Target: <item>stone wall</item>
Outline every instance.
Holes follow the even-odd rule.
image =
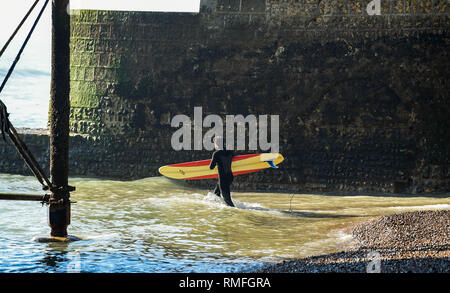
[[[203,0],[200,13],[179,13],[79,11],[72,18],[71,55],[71,128],[80,142],[71,144],[72,175],[98,175],[116,178],[138,178],[158,175],[157,168],[164,164],[208,158],[210,153],[203,151],[172,151],[169,139],[176,129],[170,127],[170,119],[177,114],[193,115],[194,106],[202,106],[204,114],[259,114],[280,115],[280,151],[286,158],[279,170],[269,170],[237,177],[234,187],[241,190],[353,191],[414,192],[450,191],[448,97],[449,29],[450,17],[448,1],[425,1],[413,0],[381,1],[380,15],[368,15],[366,8],[370,1],[338,0]],[[202,181],[197,183],[210,187],[214,181]]]

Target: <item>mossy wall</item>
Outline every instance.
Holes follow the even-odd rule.
[[[85,140],[87,147],[71,148],[72,175],[98,175],[117,178],[138,178],[158,175],[157,168],[164,164],[208,158],[211,153],[203,151],[172,151],[169,140],[175,129],[170,127],[170,119],[177,114],[193,115],[194,106],[202,106],[204,114],[280,115],[280,151],[287,158],[279,170],[270,170],[237,177],[234,189],[253,189],[313,191],[334,191],[429,192],[450,190],[448,97],[449,29],[450,17],[448,1],[423,1],[413,0],[381,1],[381,15],[368,15],[366,8],[370,1],[340,0],[204,0],[200,13],[178,13],[83,11],[76,12],[71,21],[71,130]],[[198,182],[209,187],[214,181]]]

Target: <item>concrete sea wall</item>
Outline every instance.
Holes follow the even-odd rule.
[[[378,1],[246,0],[203,0],[200,13],[177,13],[90,11],[86,10],[75,12],[71,20],[71,130],[74,134],[71,143],[71,175],[101,176],[124,179],[156,176],[158,167],[164,164],[209,158],[208,151],[173,151],[169,140],[176,129],[170,126],[170,119],[179,113],[193,117],[194,106],[202,106],[204,115],[280,115],[280,151],[286,158],[280,168],[237,177],[234,187],[241,190],[353,191],[408,192],[446,192],[450,190],[449,148],[450,136],[448,84],[450,6],[447,1],[422,1],[416,0],[380,1],[380,13],[367,12],[367,6]],[[0,150],[4,156],[0,164],[0,172],[24,172],[10,148],[0,141]],[[45,137],[27,133],[26,138],[44,164],[47,159]],[[214,181],[195,182],[209,188]]]

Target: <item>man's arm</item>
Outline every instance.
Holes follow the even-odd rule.
[[[212,157],[211,162],[209,166],[209,167],[211,170],[214,169],[217,163],[216,156],[216,152],[214,152]]]

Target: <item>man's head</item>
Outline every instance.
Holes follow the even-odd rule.
[[[225,147],[223,141],[223,137],[219,136],[216,136],[214,139],[214,145],[216,150],[221,150],[225,149]]]

